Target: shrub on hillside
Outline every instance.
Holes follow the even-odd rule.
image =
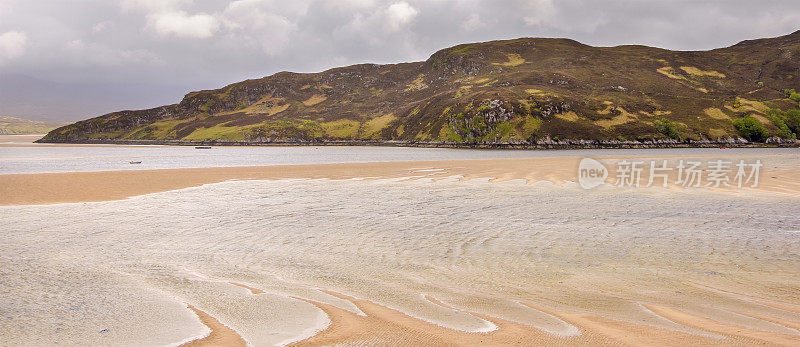
[[[784,138],[797,139],[800,135],[800,110],[793,109],[785,111],[778,109],[770,109],[766,111],[766,116],[779,130],[777,136]]]
[[[672,139],[680,140],[680,136],[678,131],[678,127],[669,120],[665,118],[654,120],[654,124],[657,130],[662,134]]]
[[[741,137],[742,137],[752,142],[764,142],[769,136],[769,134],[760,121],[752,116],[748,115],[748,116],[738,119],[734,121],[734,126]]]
[[[778,131],[776,134],[778,137],[786,139],[796,139],[797,137],[795,133],[790,128],[787,124],[788,117],[787,114],[779,109],[770,109],[766,111],[766,118],[768,119],[777,127]]]
[[[789,110],[784,112],[785,118],[785,123],[789,129],[799,137],[800,137],[800,110]]]

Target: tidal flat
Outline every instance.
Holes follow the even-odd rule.
[[[46,201],[0,205],[5,230],[0,236],[1,345],[169,345],[213,343],[263,345],[389,344],[393,345],[510,344],[552,343],[571,344],[797,344],[800,339],[800,192],[791,182],[798,181],[796,153],[762,152],[687,153],[694,157],[763,160],[762,185],[759,189],[620,188],[608,185],[585,191],[575,181],[578,157],[447,160],[419,162],[313,164],[248,167],[20,174],[0,175],[0,183],[57,179],[58,186],[116,183],[132,190],[117,197],[71,202]],[[189,183],[136,193],[134,184],[119,178],[124,177],[144,187],[157,181]],[[11,190],[23,195],[44,194],[43,189]],[[651,157],[676,159],[683,153],[677,152]]]

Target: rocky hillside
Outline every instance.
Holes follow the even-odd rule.
[[[116,112],[59,128],[49,133],[41,142],[163,142],[270,143],[379,142],[463,145],[603,144],[641,142],[671,143],[697,141],[790,141],[800,133],[800,95],[790,89],[800,90],[800,31],[782,37],[745,41],[727,48],[704,51],[674,51],[642,46],[593,47],[568,39],[529,38],[459,45],[437,52],[424,62],[383,65],[363,64],[306,74],[283,72],[259,79],[249,80],[217,89],[189,93],[179,103],[146,110]]]
[[[0,116],[0,135],[36,134],[45,134],[56,128],[66,125],[65,123],[51,123],[31,120],[7,116]]]

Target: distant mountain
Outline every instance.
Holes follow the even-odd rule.
[[[0,116],[0,135],[21,134],[45,134],[56,128],[66,125],[68,123],[51,123],[24,119],[6,116]]]
[[[642,46],[591,47],[569,39],[528,38],[459,45],[437,52],[424,62],[382,65],[366,64],[337,68],[319,73],[280,73],[259,79],[243,81],[218,89],[188,93],[180,103],[142,111],[121,111],[83,121],[51,131],[42,142],[114,142],[133,140],[167,140],[260,143],[350,141],[469,145],[516,144],[547,144],[556,141],[587,144],[653,140],[661,142],[717,140],[733,141],[741,136],[758,142],[770,137],[794,138],[799,129],[790,122],[798,111],[798,96],[787,89],[800,89],[800,31],[782,37],[745,41],[727,48],[704,51],[674,51]]]
[[[62,83],[16,74],[0,74],[0,114],[17,116],[24,118],[55,122],[74,121],[102,114],[125,107],[135,107],[135,105],[159,105],[170,100],[169,96],[178,97],[190,89],[184,87],[155,84],[131,83]]]

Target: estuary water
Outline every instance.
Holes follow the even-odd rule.
[[[395,161],[417,161],[471,159],[561,157],[636,156],[649,156],[674,155],[678,156],[707,155],[723,153],[721,149],[651,149],[619,150],[609,149],[587,150],[486,150],[400,147],[347,147],[343,146],[293,147],[246,147],[224,146],[202,149],[186,146],[40,146],[26,145],[17,147],[0,147],[0,174],[91,171],[128,170],[247,166]],[[726,149],[724,153],[749,155],[800,154],[797,149]],[[141,161],[141,164],[130,164],[131,161]]]

